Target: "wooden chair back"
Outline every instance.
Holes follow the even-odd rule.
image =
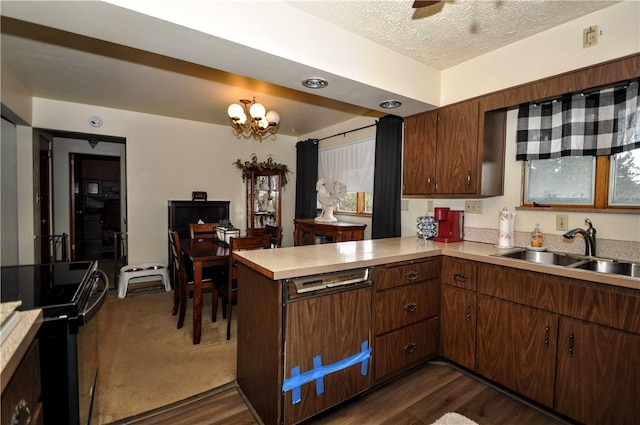
[[[218,223],[190,223],[189,225],[190,239],[217,239],[216,230]]]
[[[271,237],[272,248],[277,248],[281,247],[283,228],[281,227],[269,225],[265,225],[265,233],[270,235]]]
[[[227,320],[227,340],[230,340],[231,326],[231,307],[237,298],[237,271],[234,256],[234,252],[243,250],[270,249],[272,245],[271,235],[264,234],[259,236],[235,237],[231,237],[229,245],[229,266],[226,284],[221,282],[217,283],[215,286],[217,293],[223,300],[223,306],[226,307],[225,312]],[[217,299],[213,301],[217,306]]]

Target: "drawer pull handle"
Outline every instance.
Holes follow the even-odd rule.
[[[409,280],[416,280],[418,276],[418,272],[414,271],[410,271],[406,273],[405,277]]]
[[[572,330],[569,333],[569,350],[568,348],[569,357],[572,357],[574,349],[574,334]]]
[[[417,344],[412,342],[407,344],[402,349],[408,353],[412,353],[415,352],[417,345]]]
[[[417,308],[417,303],[413,302],[409,302],[411,303],[407,303],[404,307],[404,310],[411,313],[411,312],[415,312]]]
[[[30,424],[31,420],[31,415],[30,410],[27,403],[25,399],[21,399],[15,406],[13,415],[11,419],[11,425],[18,425],[20,424],[19,420],[24,412],[26,415],[26,421],[22,422],[26,425]]]
[[[546,324],[545,329],[545,335],[544,344],[544,348],[547,349],[549,348],[549,337],[550,325],[548,324]]]
[[[462,282],[466,282],[468,278],[466,274],[462,273],[453,273],[452,275],[454,280]]]

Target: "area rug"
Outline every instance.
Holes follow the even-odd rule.
[[[475,422],[462,415],[454,412],[450,412],[445,414],[433,423],[432,425],[479,425]]]
[[[192,343],[192,310],[189,304],[183,329],[176,329],[177,317],[171,315],[173,300],[173,292],[144,293],[119,299],[114,292],[110,294],[98,317],[100,338],[99,365],[96,409],[93,413],[97,419],[97,424],[102,425],[179,401],[234,381],[236,376],[236,340],[235,317],[232,323],[232,337],[230,341],[226,341],[226,321],[219,316],[215,324],[210,321],[212,298],[210,293],[203,294],[202,340],[197,346]]]

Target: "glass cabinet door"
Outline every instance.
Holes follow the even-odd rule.
[[[252,177],[251,181],[247,181],[247,232],[250,234],[261,234],[266,224],[279,227],[281,226],[281,204],[280,194],[281,188],[281,177],[279,173],[272,173],[264,171],[252,173]]]

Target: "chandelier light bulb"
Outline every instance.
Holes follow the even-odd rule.
[[[235,104],[231,104],[228,108],[228,113],[229,117],[233,120],[236,120],[245,115],[242,106],[234,103]],[[245,118],[246,120],[246,115]]]
[[[235,119],[233,120],[242,125],[246,122],[247,118],[246,114],[243,112],[241,112],[239,116],[237,118],[233,118]]]
[[[265,116],[266,111],[264,106],[259,103],[256,102],[251,105],[250,109],[250,113],[252,118],[257,119]]]
[[[279,114],[275,111],[268,111],[266,115],[266,119],[269,124],[274,126],[278,124],[280,120],[280,118]]]

